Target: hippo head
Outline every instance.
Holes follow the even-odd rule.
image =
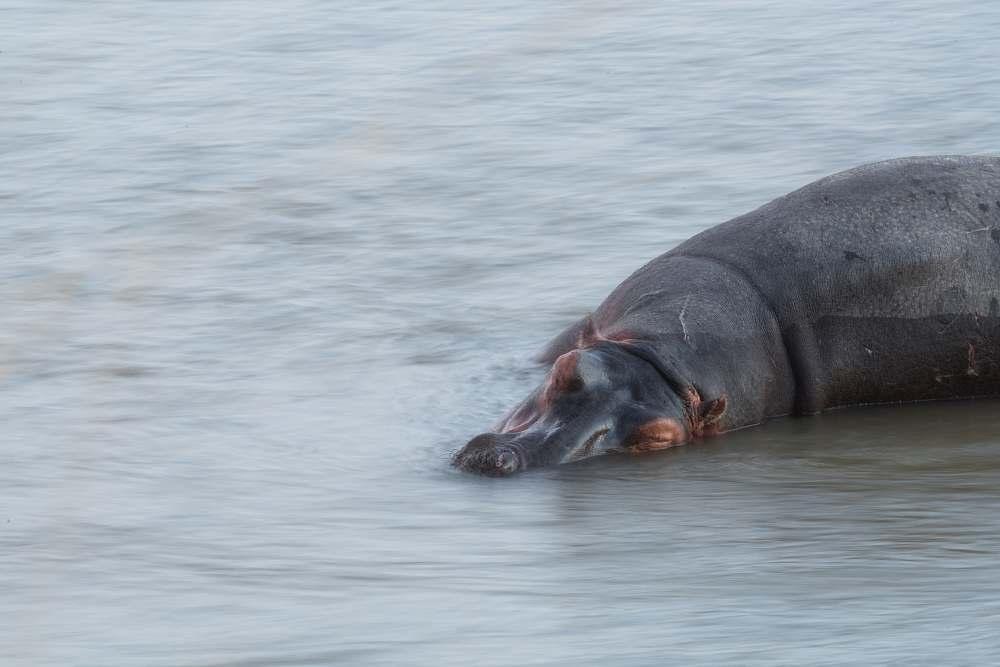
[[[504,476],[527,468],[570,462],[609,453],[643,453],[683,444],[691,438],[711,430],[725,410],[725,397],[703,403],[695,388],[674,382],[649,349],[630,344],[605,341],[591,347],[569,351],[556,359],[543,383],[496,426],[496,432],[477,435],[454,455],[453,465],[465,470],[493,476]]]

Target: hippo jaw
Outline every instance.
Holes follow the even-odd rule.
[[[594,427],[572,436],[558,428],[546,438],[533,431],[522,433],[484,433],[475,437],[453,456],[452,465],[464,471],[495,477],[507,476],[532,468],[575,462],[607,454],[641,454],[684,444],[689,438],[677,419],[650,417],[622,436],[623,429],[604,426]]]
[[[460,469],[490,476],[507,476],[530,468],[573,462],[609,453],[643,453],[683,444],[697,433],[697,422],[690,417],[691,402],[681,398],[653,365],[616,344],[606,343],[591,348],[574,350],[557,358],[544,382],[499,424],[495,432],[477,435],[455,454],[451,464]]]

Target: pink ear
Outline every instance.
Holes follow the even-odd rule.
[[[690,431],[693,436],[713,435],[718,432],[718,424],[727,409],[727,398],[724,394],[717,398],[703,402],[697,390],[690,386],[683,395],[683,399],[686,405],[686,409]]]
[[[550,371],[548,381],[547,392],[560,392],[569,391],[579,388],[580,381],[576,369],[579,358],[579,352],[574,350],[562,355],[555,361]]]
[[[719,421],[726,411],[727,405],[727,399],[724,394],[717,398],[705,403],[701,406],[701,423],[702,427],[710,426]]]

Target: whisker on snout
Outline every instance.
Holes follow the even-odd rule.
[[[452,460],[452,465],[468,471],[490,476],[506,476],[525,468],[526,455],[521,446],[509,439],[500,438],[495,434],[483,434],[473,439],[463,448],[455,454]]]

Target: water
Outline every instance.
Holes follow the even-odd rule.
[[[607,459],[495,481],[448,469],[448,455],[523,395],[540,376],[529,356],[644,262],[691,235],[823,175],[864,162],[901,155],[1000,152],[1000,8],[993,2],[542,3],[94,2],[4,0],[0,10],[0,496],[0,661],[5,665],[679,665],[988,664],[1000,661],[1000,417],[996,401],[856,410],[771,425],[643,459]]]

